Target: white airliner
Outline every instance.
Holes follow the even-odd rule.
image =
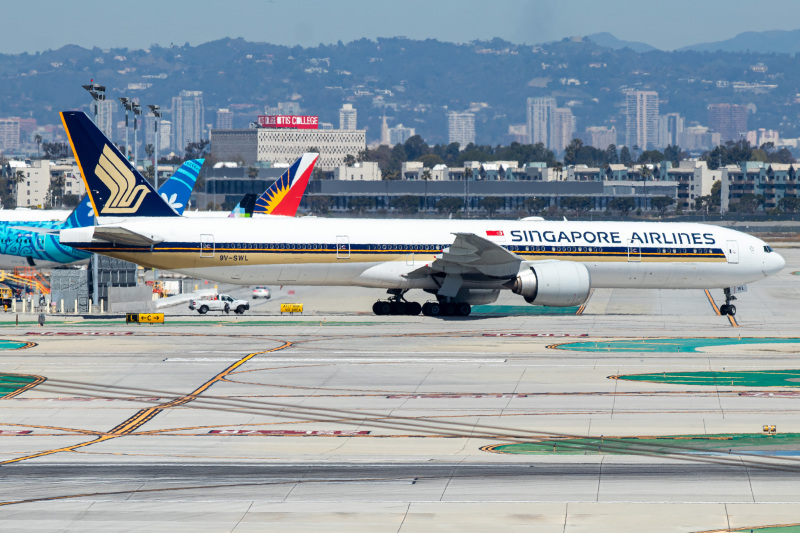
[[[389,301],[377,301],[372,310],[378,314],[469,315],[471,304],[493,302],[501,290],[510,290],[534,305],[573,306],[586,302],[593,288],[724,289],[727,303],[720,310],[725,314],[735,314],[730,288],[757,281],[780,271],[786,262],[762,240],[731,229],[693,223],[457,220],[392,220],[262,217],[251,219],[186,219],[158,204],[163,201],[110,144],[88,133],[94,126],[82,112],[61,113],[98,217],[98,226],[61,230],[61,242],[70,246],[154,267],[223,282],[264,285],[269,284],[362,286],[385,289],[392,295]],[[436,301],[421,306],[402,297],[409,289],[421,289],[435,295]],[[114,167],[113,181],[106,173]]]

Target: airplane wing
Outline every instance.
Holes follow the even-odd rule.
[[[118,226],[94,226],[93,238],[115,243],[139,246],[149,246],[163,242],[164,239],[155,235],[147,235],[140,233]]]
[[[417,269],[406,275],[410,278],[419,278],[438,273],[451,275],[494,278],[509,278],[519,273],[519,266],[522,261],[520,257],[489,240],[471,233],[456,233],[453,244],[445,250],[433,263]]]

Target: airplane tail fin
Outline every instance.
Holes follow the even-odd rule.
[[[248,218],[252,217],[257,197],[255,194],[247,193],[234,208],[228,216],[228,218]]]
[[[301,199],[304,193],[316,162],[319,157],[319,153],[305,153],[260,196],[256,202],[254,213],[290,216],[295,216]]]
[[[168,203],[179,215],[183,214],[203,163],[204,159],[187,160],[159,189],[159,193],[162,199]],[[64,222],[62,227],[67,228],[94,226],[94,213],[89,196],[87,194]]]
[[[68,138],[77,161],[94,211],[95,216],[156,217],[174,217],[179,216],[172,207],[160,197],[150,184],[127,160],[83,112],[60,112]]]

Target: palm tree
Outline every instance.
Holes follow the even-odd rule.
[[[425,184],[424,198],[423,209],[423,213],[426,213],[428,209],[427,198],[427,183],[431,178],[431,173],[429,168],[425,168],[422,173],[421,177]]]
[[[43,139],[41,135],[40,134],[36,134],[34,138],[35,141],[37,145],[37,158],[40,157],[40,147]]]

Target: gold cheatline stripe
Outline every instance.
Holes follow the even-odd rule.
[[[134,431],[153,418],[163,410],[167,408],[183,405],[192,401],[217,382],[221,380],[231,372],[257,355],[275,352],[291,346],[293,342],[285,341],[283,345],[264,351],[251,353],[237,361],[190,393],[184,396],[156,406],[141,410],[105,434],[93,440],[70,446],[54,449],[0,462],[0,466],[46,456],[66,451],[71,451],[97,443],[127,435]],[[0,503],[1,507],[7,503]]]

